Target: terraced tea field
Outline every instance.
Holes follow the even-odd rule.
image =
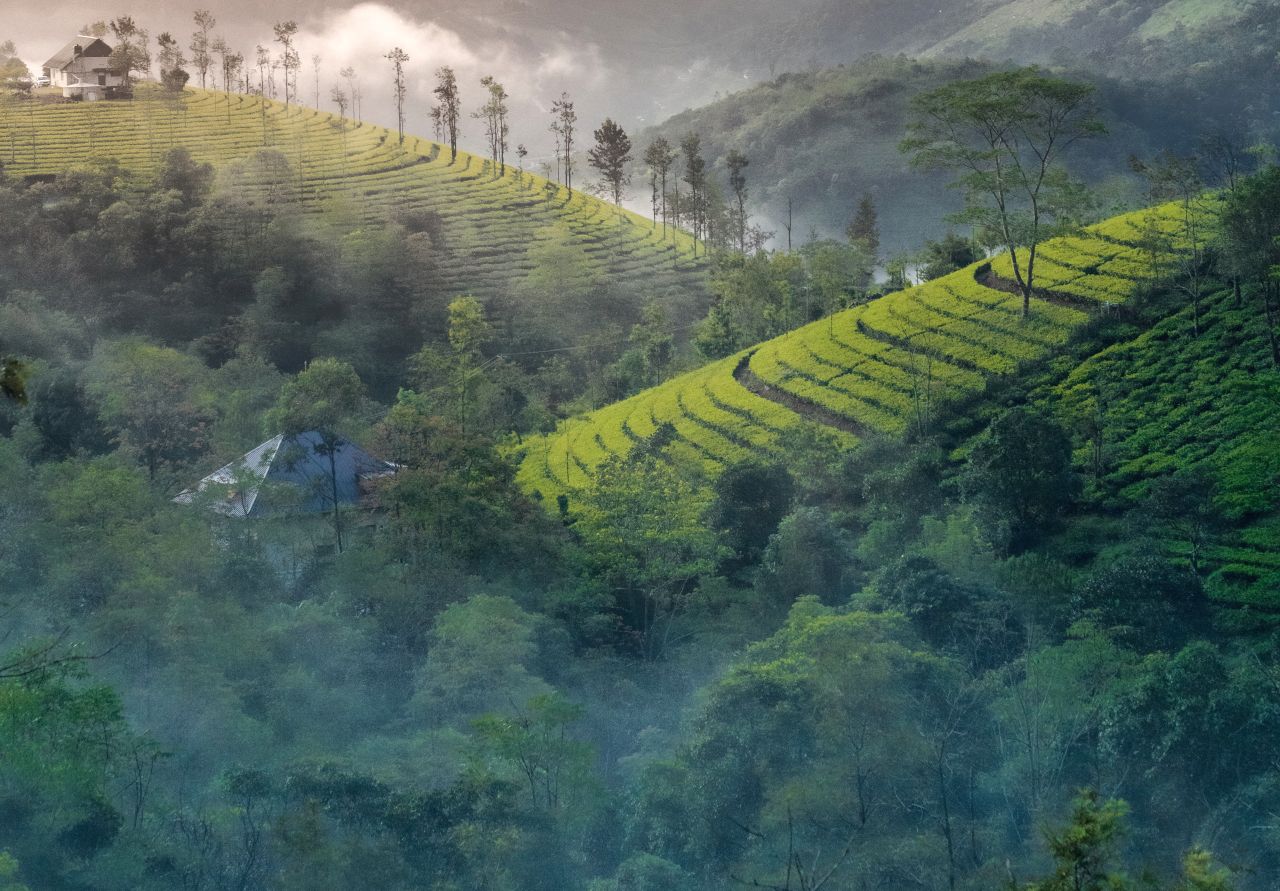
[[[753,455],[785,456],[788,432],[809,425],[823,425],[847,447],[870,435],[895,436],[928,429],[941,405],[979,393],[989,377],[1014,374],[1023,363],[1046,357],[1092,314],[1129,298],[1182,251],[1178,206],[1170,205],[1114,218],[1075,236],[1042,244],[1037,270],[1045,298],[1032,300],[1030,318],[1022,319],[1021,296],[1009,291],[1010,262],[1005,256],[839,313],[583,417],[567,420],[554,434],[529,442],[520,470],[521,484],[546,496],[583,493],[600,462],[644,446],[701,468],[711,477],[728,464]],[[1095,355],[1037,397],[1066,418],[1086,415],[1100,392],[1106,398],[1104,499],[1121,508],[1138,503],[1152,479],[1179,468],[1205,468],[1220,486],[1217,498],[1231,528],[1204,552],[1212,597],[1233,607],[1231,620],[1249,628],[1280,609],[1280,500],[1280,394],[1261,371],[1270,367],[1269,348],[1251,306],[1236,306],[1229,291],[1205,296],[1200,338],[1191,338],[1191,308],[1177,312],[1137,338]],[[1186,542],[1171,540],[1164,544],[1174,562],[1188,560]],[[1076,458],[1081,470],[1089,468],[1091,447],[1085,444]]]
[[[486,160],[462,151],[453,164],[446,146],[407,136],[402,147],[392,131],[328,113],[244,95],[187,89],[181,97],[170,97],[151,85],[141,85],[135,101],[55,104],[8,100],[0,105],[0,160],[11,177],[55,175],[105,159],[117,159],[142,185],[169,148],[186,147],[196,159],[225,169],[265,148],[275,150],[289,160],[295,180],[287,185],[305,209],[338,211],[356,222],[376,223],[421,212],[437,213],[446,246],[438,258],[439,291],[450,294],[472,293],[483,298],[501,292],[531,269],[530,249],[547,240],[568,238],[581,245],[607,277],[615,281],[641,282],[655,296],[677,289],[705,293],[705,267],[688,235],[668,230],[666,237],[643,217],[509,166],[504,177],[494,176]],[[263,196],[280,184],[251,180],[240,185],[243,194]]]
[[[610,456],[627,454],[662,430],[658,444],[671,457],[688,459],[711,474],[751,453],[780,453],[787,431],[809,424],[823,425],[850,447],[866,435],[900,435],[912,429],[927,429],[942,403],[979,392],[989,376],[1013,374],[1021,363],[1038,359],[1065,343],[1073,329],[1107,304],[1123,301],[1144,277],[1138,273],[1148,258],[1140,235],[1154,226],[1176,234],[1178,208],[1170,205],[1113,219],[1075,236],[1043,244],[1048,299],[1036,299],[1029,317],[1022,318],[1021,297],[1003,289],[1009,258],[993,260],[994,280],[987,277],[984,263],[836,314],[590,414],[564,422],[554,434],[529,442],[520,472],[522,485],[547,497],[578,492],[590,484],[592,470]]]
[[[1200,337],[1188,337],[1192,322],[1190,307],[1170,317],[1136,338],[1097,354],[1081,364],[1050,392],[1036,395],[1055,405],[1060,416],[1099,418],[1104,459],[1100,483],[1105,496],[1121,507],[1138,502],[1154,477],[1176,470],[1204,470],[1217,484],[1216,502],[1234,531],[1210,543],[1203,558],[1210,570],[1209,587],[1213,597],[1271,613],[1280,610],[1280,433],[1280,394],[1271,375],[1270,347],[1257,319],[1258,309],[1244,302],[1238,305],[1228,289],[1208,296],[1203,305]],[[1173,539],[1165,544],[1171,558],[1185,564],[1190,558],[1190,543]],[[1092,463],[1088,444],[1077,458],[1083,468]]]

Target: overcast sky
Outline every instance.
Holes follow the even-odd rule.
[[[332,110],[329,93],[341,68],[352,65],[358,72],[364,99],[362,117],[392,126],[395,118],[385,52],[397,45],[409,53],[408,129],[428,136],[433,71],[450,64],[458,73],[468,113],[482,101],[479,78],[492,73],[508,88],[512,110],[512,144],[526,142],[535,160],[550,157],[552,141],[547,129],[551,100],[566,90],[575,100],[584,134],[609,115],[633,130],[748,83],[742,73],[698,57],[671,19],[688,5],[668,0],[649,0],[643,9],[607,0],[474,0],[448,5],[382,0],[355,3],[324,0],[202,0],[218,19],[217,31],[250,59],[257,44],[271,45],[272,23],[293,18],[301,26],[297,45],[305,63],[299,85],[303,102],[314,103],[313,55],[320,55],[321,106]],[[51,9],[25,0],[0,0],[0,39],[12,39],[34,70],[89,22],[129,14],[154,37],[167,29],[186,44],[192,29],[192,7],[163,0],[88,0]],[[470,149],[483,151],[484,139],[479,121],[464,121],[463,142]]]

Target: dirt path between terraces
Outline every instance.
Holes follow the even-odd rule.
[[[748,365],[754,352],[742,358],[734,370],[733,375],[734,379],[754,394],[783,406],[812,421],[850,433],[864,439],[872,433],[869,429],[848,418],[810,401],[774,387],[755,375]]]
[[[774,387],[757,376],[749,367],[754,351],[741,358],[733,373],[734,379],[752,393],[782,406],[814,422],[850,433],[861,438],[867,438],[873,431],[855,421],[811,401]],[[1064,307],[1092,313],[1099,310],[1097,302],[1058,292],[1037,290],[1033,299]],[[975,269],[974,279],[984,287],[1021,297],[1021,291],[1016,282],[997,276],[988,263]],[[859,322],[861,332],[889,344],[901,347],[891,335],[863,328]],[[985,375],[976,365],[959,361],[956,357],[945,357],[946,361],[976,370]]]
[[[1065,293],[1037,289],[1034,293],[1033,299],[1068,308],[1092,312],[1099,308],[1097,302]],[[997,276],[991,269],[989,264],[985,264],[975,269],[974,278],[979,284],[992,290],[1008,293],[1021,298],[1023,293],[1015,281]]]

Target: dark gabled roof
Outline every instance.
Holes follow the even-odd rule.
[[[109,57],[113,51],[112,47],[100,38],[80,36],[66,45],[45,63],[43,67],[53,70],[63,70],[77,58],[76,47],[81,47],[81,56],[100,57]]]
[[[309,431],[291,436],[279,435],[261,444],[237,460],[221,468],[175,498],[178,503],[193,503],[203,491],[217,497],[210,503],[213,509],[232,517],[261,517],[275,515],[329,512],[333,507],[333,481],[330,477],[330,457],[320,432]],[[334,448],[333,461],[337,486],[337,500],[340,505],[355,504],[362,500],[361,481],[393,472],[395,465],[374,458],[353,443],[339,437]]]

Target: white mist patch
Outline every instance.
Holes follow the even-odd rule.
[[[408,91],[405,110],[408,132],[431,136],[430,110],[434,103],[435,72],[444,65],[455,69],[463,99],[462,143],[470,149],[483,151],[482,125],[469,117],[485,100],[480,78],[491,75],[505,86],[510,96],[512,143],[527,142],[536,155],[549,151],[547,128],[551,100],[568,91],[584,112],[604,103],[604,89],[610,80],[599,49],[592,44],[575,44],[565,35],[523,35],[518,40],[495,28],[495,38],[466,38],[455,30],[377,2],[364,2],[345,10],[331,12],[302,24],[296,43],[304,63],[299,76],[299,93],[306,102],[315,90],[312,56],[320,55],[320,96],[322,108],[335,109],[329,93],[336,86],[345,91],[349,87],[338,73],[347,66],[356,70],[361,98],[361,118],[393,126],[396,116],[392,90],[392,68],[385,55],[396,46],[410,55],[405,70]]]

